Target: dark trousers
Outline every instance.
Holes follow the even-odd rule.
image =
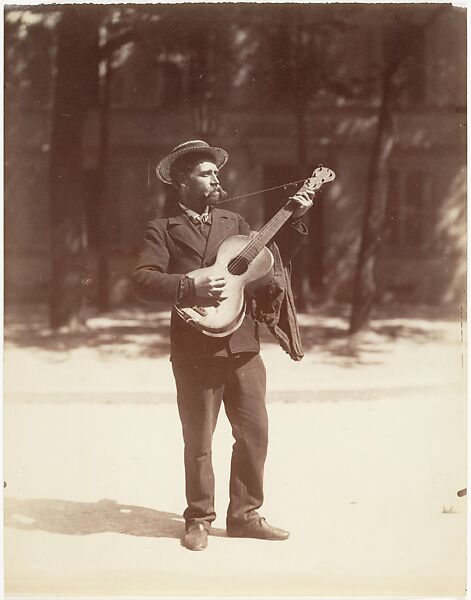
[[[235,441],[232,454],[230,481],[230,500],[226,521],[228,526],[243,523],[257,516],[257,510],[263,503],[263,474],[268,442],[268,421],[265,403],[266,381],[265,367],[259,354],[242,354],[235,356],[214,358],[200,361],[172,363],[177,389],[177,400],[183,433],[187,507],[183,515],[188,526],[193,523],[202,523],[208,528],[216,516],[214,504],[214,475],[212,465],[212,439],[220,407],[223,401]]]

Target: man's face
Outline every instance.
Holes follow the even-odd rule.
[[[188,207],[198,211],[203,210],[208,205],[215,203],[225,194],[220,185],[218,176],[219,172],[216,164],[210,161],[201,161],[193,168],[191,172],[184,176],[182,180],[183,185],[182,189],[185,203]]]

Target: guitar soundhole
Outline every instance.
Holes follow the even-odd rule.
[[[230,274],[236,275],[240,275],[246,272],[248,268],[249,264],[246,259],[240,257],[236,257],[231,260],[228,265],[228,270]]]

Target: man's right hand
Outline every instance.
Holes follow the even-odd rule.
[[[195,293],[196,297],[204,299],[211,298],[218,300],[222,300],[228,297],[225,294],[226,279],[222,276],[209,276],[203,273],[196,273],[191,276],[194,281]]]

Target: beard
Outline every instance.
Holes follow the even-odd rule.
[[[227,198],[227,192],[220,186],[219,185],[216,189],[211,191],[206,198],[208,204],[212,206],[213,205],[217,204],[226,198]]]

